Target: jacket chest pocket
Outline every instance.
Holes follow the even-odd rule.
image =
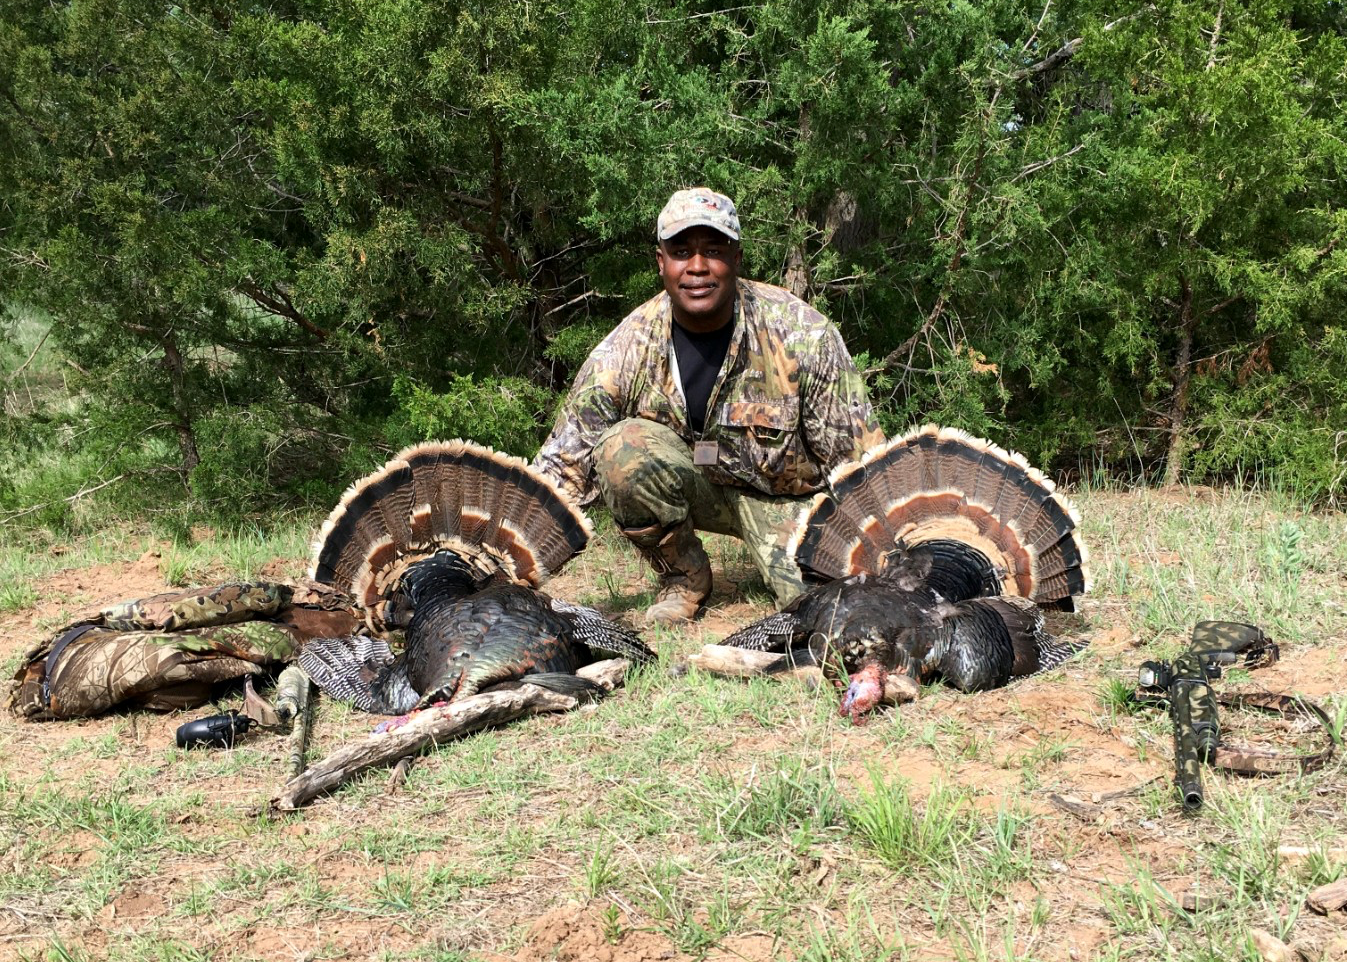
[[[787,454],[795,445],[799,416],[799,398],[784,398],[776,401],[750,401],[728,402],[720,405],[717,421],[722,438],[739,449],[740,456],[745,465],[769,476],[779,476],[785,467]]]

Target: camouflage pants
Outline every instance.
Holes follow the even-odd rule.
[[[735,536],[744,542],[758,570],[781,606],[803,591],[799,570],[788,555],[787,544],[799,513],[809,499],[805,497],[775,497],[739,487],[712,484],[693,463],[689,445],[667,426],[643,419],[626,419],[606,430],[594,448],[595,470],[598,487],[617,524],[624,528],[642,528],[657,524],[670,528],[690,517],[696,529]]]

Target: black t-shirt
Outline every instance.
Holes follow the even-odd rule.
[[[733,318],[718,330],[705,334],[688,331],[676,322],[672,322],[672,339],[676,355],[683,393],[687,403],[689,423],[694,432],[700,434],[705,428],[707,404],[730,345],[735,325]]]

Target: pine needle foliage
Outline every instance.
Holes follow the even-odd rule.
[[[59,358],[60,391],[34,409],[19,397],[42,367],[23,367],[28,349],[4,351],[7,475],[25,461],[34,484],[0,484],[0,514],[59,527],[90,489],[129,508],[189,501],[193,510],[234,518],[295,503],[318,503],[412,436],[451,431],[529,454],[588,348],[655,289],[650,225],[671,189],[704,182],[736,196],[746,229],[746,274],[787,285],[836,319],[862,363],[886,429],[934,419],[987,435],[1055,467],[1167,480],[1241,478],[1330,502],[1347,493],[1347,248],[1342,186],[1347,158],[1347,25],[1340,7],[1293,0],[1198,0],[1126,7],[1089,0],[933,5],[889,0],[629,3],[624,0],[475,4],[438,0],[181,0],[0,0],[0,292],[9,306],[44,320],[40,354]]]

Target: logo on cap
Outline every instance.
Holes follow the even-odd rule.
[[[736,241],[740,240],[740,225],[734,202],[727,196],[703,187],[697,187],[674,192],[657,219],[657,239],[666,240],[692,227],[701,226],[710,227]]]

